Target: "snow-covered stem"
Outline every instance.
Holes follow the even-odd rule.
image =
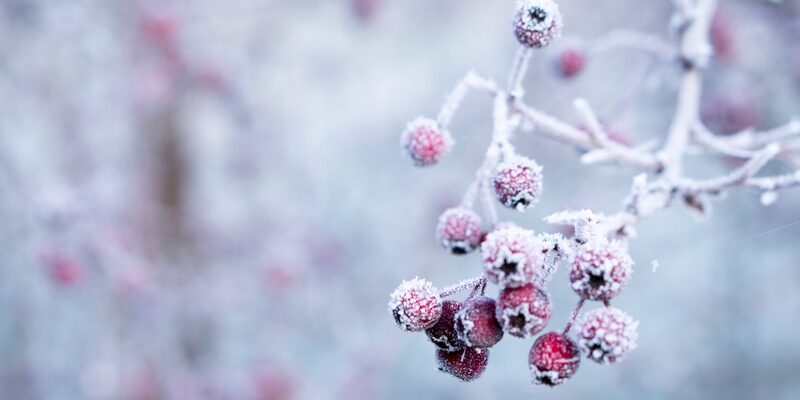
[[[748,148],[761,147],[770,143],[781,141],[800,136],[800,119],[794,118],[785,124],[766,131],[756,131],[748,129],[724,139],[734,145]]]
[[[758,152],[743,165],[730,173],[721,177],[705,180],[692,180],[684,179],[675,186],[688,193],[719,192],[734,185],[741,185],[745,183],[756,174],[771,160],[780,152],[780,146],[776,144],[771,144],[764,149]]]
[[[474,72],[470,71],[455,87],[450,93],[446,99],[436,119],[439,125],[446,127],[449,123],[466,95],[469,88],[468,82],[474,77]]]
[[[509,75],[507,87],[507,90],[510,96],[517,98],[522,97],[523,93],[522,82],[527,71],[532,54],[532,50],[529,48],[524,46],[520,46],[517,51],[512,69]]]
[[[447,287],[439,291],[439,297],[445,297],[470,289],[475,289],[480,287],[486,284],[486,280],[485,275],[481,274],[482,275],[472,278],[463,280],[457,283]]]
[[[572,312],[568,321],[563,331],[563,334],[566,335],[569,333],[575,322],[585,302],[585,298],[580,298],[575,308]]]
[[[692,129],[695,139],[697,143],[714,152],[727,156],[739,158],[749,158],[754,156],[757,152],[748,149],[744,149],[733,145],[731,140],[725,140],[718,137],[712,132],[700,121],[696,121]]]

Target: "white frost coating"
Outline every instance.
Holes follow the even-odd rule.
[[[522,26],[525,30],[543,32],[551,28],[556,21],[560,16],[559,6],[551,0],[517,0],[517,10],[525,10],[519,16]],[[540,19],[533,18],[534,14],[540,16],[544,17]],[[541,12],[533,12],[538,9]]]
[[[623,360],[625,356],[637,347],[638,331],[639,322],[624,312],[614,307],[606,307],[586,313],[579,323],[578,344],[585,355],[589,358],[601,364],[613,363]]]
[[[541,307],[538,300],[530,305],[526,303],[521,304],[516,307],[504,309],[502,313],[502,324],[509,334],[516,336],[525,338],[531,336],[531,332],[542,326],[545,321],[536,315],[530,312],[530,307],[536,308]],[[522,327],[514,326],[512,323],[512,318],[522,315],[525,323]]]
[[[402,329],[410,331],[418,331],[426,329],[434,325],[438,320],[441,315],[442,309],[442,302],[438,291],[429,281],[415,277],[416,278],[401,283],[390,295],[390,299],[388,303],[388,309],[393,315],[396,321]]]
[[[655,273],[659,267],[660,266],[660,262],[657,260],[653,260],[651,263],[652,268],[652,272]]]
[[[538,271],[542,268],[544,259],[541,254],[539,241],[532,231],[511,225],[491,232],[481,246],[482,258],[487,277],[491,281],[502,286],[518,287],[533,281]]]
[[[541,248],[541,252],[544,256],[545,260],[542,264],[541,268],[537,271],[534,283],[539,287],[546,288],[556,271],[560,262],[565,259],[570,259],[572,252],[572,245],[560,234],[538,234]]]
[[[605,217],[601,214],[599,214],[587,209],[583,209],[575,211],[569,210],[558,212],[546,217],[545,221],[551,224],[573,226],[575,230],[575,240],[582,244],[594,240],[598,235],[598,223]]]
[[[776,192],[772,191],[765,191],[760,197],[760,203],[764,206],[770,206],[774,204],[777,200],[778,199],[778,195]]]
[[[571,286],[578,294],[591,300],[607,300],[615,296],[628,282],[632,273],[633,261],[620,241],[610,241],[599,238],[580,247],[573,258],[570,276]]]

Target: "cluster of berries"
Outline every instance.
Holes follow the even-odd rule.
[[[452,254],[463,255],[479,249],[484,273],[468,285],[460,285],[440,291],[429,281],[418,278],[402,282],[390,296],[389,309],[401,329],[415,332],[424,331],[435,346],[439,369],[464,381],[477,379],[486,369],[490,349],[507,334],[523,339],[535,337],[545,329],[551,317],[552,303],[546,287],[560,260],[568,260],[570,285],[580,298],[577,309],[565,329],[544,334],[535,339],[529,354],[529,364],[533,383],[555,386],[570,378],[578,368],[582,353],[588,358],[599,363],[614,363],[624,358],[636,345],[638,323],[622,311],[611,307],[610,300],[618,294],[630,279],[633,263],[622,243],[594,234],[589,241],[583,233],[571,241],[560,235],[538,234],[510,223],[501,223],[486,230],[480,216],[467,203],[448,209],[440,216],[436,230],[437,241]],[[538,203],[543,187],[542,167],[533,160],[514,154],[511,149],[492,165],[486,180],[478,182],[504,206],[523,212]],[[542,48],[560,35],[562,20],[556,4],[551,0],[520,0],[514,18],[514,32],[520,43],[531,48]],[[453,137],[438,120],[420,117],[408,124],[402,135],[402,146],[416,166],[429,166],[437,163],[452,149]],[[587,313],[577,322],[577,337],[573,339],[569,333],[581,307],[586,300],[603,302],[605,306]],[[441,298],[470,287],[473,291],[464,301],[446,300]],[[582,65],[582,60],[567,59],[564,63],[569,75],[576,75]],[[484,294],[487,281],[500,288],[497,300]],[[575,225],[582,233],[588,221],[578,221]]]

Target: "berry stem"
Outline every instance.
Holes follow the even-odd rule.
[[[486,279],[483,273],[482,275],[476,277],[464,280],[443,289],[439,292],[440,297],[445,297],[469,289],[475,290],[481,287],[485,287],[486,283]]]
[[[576,319],[582,308],[585,301],[585,299],[581,298],[578,302],[575,308],[571,314],[570,318],[564,329],[563,334],[566,335],[568,334],[574,324]]]
[[[509,77],[507,89],[510,98],[519,98],[523,96],[522,82],[527,71],[532,54],[532,50],[525,46],[520,46],[516,54],[515,58]]]

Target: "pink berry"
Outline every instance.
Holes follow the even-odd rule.
[[[453,352],[448,352],[441,349],[437,349],[436,356],[438,367],[440,371],[450,374],[463,381],[471,381],[478,378],[485,370],[487,365],[489,354],[489,349],[479,349],[466,347],[461,350]]]
[[[449,208],[440,216],[436,231],[437,237],[444,247],[448,249],[454,254],[465,254],[472,251],[480,245],[482,236],[481,223],[480,217],[473,211],[463,207]]]
[[[617,295],[628,282],[632,273],[633,262],[626,250],[618,241],[595,240],[585,244],[579,248],[572,262],[570,274],[571,286],[576,293],[584,299],[606,301]]]
[[[492,346],[501,340],[503,335],[503,331],[495,316],[496,301],[486,296],[478,296],[467,301],[456,315],[455,320],[455,328],[458,335],[462,342],[469,347],[487,348]]]
[[[521,211],[536,204],[541,194],[543,181],[542,172],[542,167],[534,161],[524,157],[519,156],[498,165],[493,177],[493,185],[496,197],[505,206]]]
[[[442,313],[442,301],[437,290],[430,282],[423,279],[415,278],[408,281],[403,281],[394,291],[390,296],[390,300],[388,306],[399,326],[406,331],[421,331],[431,327],[438,321]]]
[[[579,330],[578,343],[582,351],[588,358],[601,364],[612,363],[622,360],[631,351],[636,348],[638,321],[619,309],[611,307],[605,307],[586,313],[578,323]]]
[[[439,321],[434,325],[426,330],[426,333],[429,338],[438,348],[448,352],[452,352],[457,351],[464,347],[464,343],[459,338],[455,328],[455,317],[461,308],[461,303],[456,301],[447,300],[442,303],[442,312]]]
[[[417,166],[429,166],[435,164],[440,161],[445,154],[449,151],[453,143],[453,139],[450,133],[439,126],[437,122],[431,119],[420,117],[409,123],[402,135],[401,140],[402,145],[406,152]]]
[[[562,17],[557,4],[551,0],[518,0],[516,11],[513,21],[514,32],[520,43],[528,47],[541,48],[546,46],[552,41],[561,36]]]
[[[551,386],[559,385],[574,375],[580,364],[580,352],[575,342],[565,335],[557,332],[550,332],[541,336],[534,342],[529,355],[529,365],[532,373],[533,383]]]
[[[505,287],[517,287],[522,286],[533,281],[544,262],[539,241],[532,231],[510,225],[495,230],[488,234],[481,246],[482,259],[487,278],[490,282]]]
[[[505,332],[517,337],[526,338],[537,334],[545,327],[549,320],[552,308],[550,299],[546,292],[532,284],[528,284],[518,288],[505,288],[500,293],[496,310],[496,318],[501,324]]]
[[[581,72],[585,64],[585,56],[582,51],[575,49],[569,49],[562,52],[557,59],[556,67],[561,76],[565,78],[572,78]]]

